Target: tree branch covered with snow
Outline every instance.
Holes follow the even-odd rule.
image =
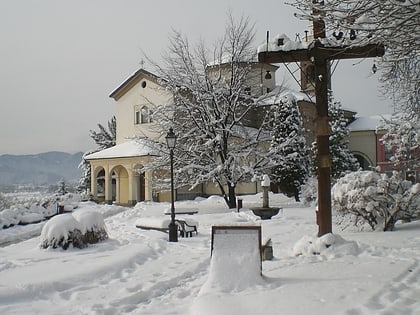
[[[400,173],[394,172],[392,176],[389,176],[371,171],[360,171],[351,173],[338,180],[332,189],[332,195],[333,207],[337,216],[343,218],[350,215],[354,225],[359,226],[367,223],[373,230],[382,223],[383,231],[393,230],[396,220],[411,220],[420,216],[420,184],[413,185],[410,181],[402,179]]]
[[[229,207],[236,207],[235,186],[242,181],[249,180],[255,175],[273,166],[269,157],[276,153],[265,150],[264,145],[270,138],[267,128],[269,122],[268,111],[258,118],[259,122],[255,123],[258,106],[258,99],[247,91],[249,84],[257,79],[252,77],[256,73],[251,70],[256,63],[256,52],[254,44],[254,28],[249,19],[242,17],[237,21],[229,14],[224,36],[210,49],[202,41],[192,48],[187,38],[174,30],[162,65],[154,64],[163,84],[173,97],[173,101],[166,104],[155,104],[153,116],[162,137],[172,126],[178,138],[174,156],[175,157],[176,183],[178,187],[187,185],[193,188],[202,183],[214,182],[220,189]],[[155,168],[168,165],[168,155],[166,154],[154,164]],[[162,146],[161,152],[168,151]]]
[[[80,191],[86,191],[90,186],[91,174],[91,170],[90,163],[85,160],[86,156],[94,153],[111,147],[116,145],[116,118],[114,115],[107,124],[107,128],[101,124],[98,124],[99,131],[90,130],[90,135],[97,147],[95,149],[85,152],[80,163],[78,167],[82,170],[82,175],[79,181],[79,187],[78,187]]]
[[[395,113],[390,119],[384,119],[385,125],[379,126],[379,130],[387,130],[381,140],[388,150],[394,153],[393,154],[391,161],[396,169],[401,170],[406,176],[411,173],[415,173],[416,169],[420,168],[420,123],[419,116],[412,112]],[[414,177],[412,181],[417,181]]]
[[[322,1],[296,0],[290,4],[302,12],[298,16],[303,19],[314,20],[321,18],[326,23],[328,37],[341,35],[342,41],[349,45],[348,38],[352,38],[350,45],[362,45],[370,43],[383,43],[386,47],[386,53],[382,60],[382,83],[384,87],[383,91],[395,100],[402,109],[410,108],[419,110],[420,86],[420,59],[419,33],[420,17],[420,2],[416,0],[334,0]]]
[[[329,144],[331,157],[331,176],[334,181],[343,176],[349,172],[358,170],[360,166],[357,160],[351,152],[348,146],[348,138],[350,131],[347,127],[348,122],[344,115],[341,103],[335,100],[331,91],[330,90],[328,100],[328,114],[330,118],[329,124],[330,128]],[[312,145],[313,148],[312,169],[313,176],[315,176],[317,172],[317,167],[316,158],[317,152],[316,141]]]
[[[299,196],[302,186],[309,174],[309,156],[304,135],[303,122],[296,101],[288,97],[284,97],[278,105],[273,106],[275,109],[274,113],[271,148],[278,151],[278,156],[282,158],[277,162],[278,166],[274,168],[272,176],[273,180],[278,186],[281,192],[290,197],[294,197],[296,201],[299,201]]]

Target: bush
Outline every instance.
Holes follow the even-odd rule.
[[[302,186],[301,191],[301,198],[304,205],[309,206],[313,206],[317,204],[317,200],[318,196],[317,197],[318,189],[318,181],[316,177],[309,177],[304,185]]]
[[[41,242],[40,246],[43,248],[56,248],[60,247],[66,249],[70,247],[83,248],[89,244],[93,244],[108,238],[103,218],[101,214],[97,212],[86,210],[79,210],[71,214],[66,214],[58,215],[49,220],[44,226],[41,233]]]
[[[360,171],[351,173],[338,180],[332,189],[332,201],[333,207],[339,220],[349,216],[349,214],[355,226],[359,226],[367,223],[372,229],[376,229],[379,224],[382,223],[384,231],[392,230],[397,220],[409,220],[416,218],[420,215],[420,184],[413,185],[410,181],[402,179],[400,173],[394,172],[392,176],[371,171]]]

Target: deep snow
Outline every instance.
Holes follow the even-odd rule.
[[[0,314],[234,314],[340,314],[353,315],[388,314],[420,314],[420,221],[397,225],[394,232],[336,232],[321,239],[316,238],[315,211],[313,207],[305,207],[281,195],[270,194],[271,206],[283,206],[283,212],[267,221],[260,221],[247,208],[261,204],[261,195],[243,196],[245,208],[239,213],[226,209],[224,201],[218,197],[194,201],[176,202],[175,207],[199,209],[199,213],[190,217],[199,222],[199,235],[191,238],[180,238],[178,243],[169,243],[167,233],[150,230],[142,230],[135,227],[136,220],[145,217],[163,217],[168,203],[140,203],[133,208],[80,203],[78,212],[86,209],[99,211],[104,214],[109,239],[81,250],[41,249],[39,236],[0,249]],[[239,258],[240,269],[226,273],[231,266],[224,266],[227,254],[226,249],[220,253],[223,264],[218,264],[210,255],[211,225],[257,224],[262,226],[262,239],[271,238],[275,258],[262,263],[262,278],[251,270],[254,260],[244,253]],[[43,223],[0,230],[0,240],[26,237],[40,233]]]

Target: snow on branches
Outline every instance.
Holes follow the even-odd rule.
[[[382,223],[383,230],[386,231],[392,230],[397,220],[409,220],[419,217],[420,213],[420,184],[413,185],[410,181],[402,179],[400,173],[394,172],[391,177],[384,173],[380,174],[372,171],[360,171],[350,173],[338,180],[332,189],[332,197],[333,205],[339,225],[343,228],[347,217],[350,217],[354,225],[360,227],[367,223],[374,230]]]
[[[383,43],[386,48],[386,53],[380,64],[381,78],[384,92],[394,99],[400,108],[405,109],[409,108],[413,110],[419,108],[420,64],[420,49],[418,33],[420,22],[420,0],[338,0],[320,1],[296,0],[290,4],[302,12],[298,16],[303,19],[314,20],[321,19],[325,22],[327,29],[327,37],[335,40],[339,38],[346,41],[346,45],[362,45],[372,43]]]
[[[304,135],[303,122],[296,101],[287,94],[278,104],[272,106],[273,110],[274,118],[272,122],[272,131],[271,150],[277,150],[277,155],[281,158],[274,169],[272,174],[273,180],[278,186],[281,192],[290,197],[295,197],[295,201],[299,201],[299,196],[301,188],[309,173],[309,159],[308,152]]]
[[[331,176],[333,180],[336,180],[350,171],[356,171],[360,166],[357,160],[351,152],[348,146],[348,137],[350,133],[349,129],[347,127],[348,122],[344,115],[341,103],[335,100],[331,91],[330,90],[328,101],[328,113],[330,118],[329,125],[331,130],[329,138],[329,142],[331,158]],[[317,150],[316,146],[316,142],[312,143],[313,155],[312,173],[315,175],[317,171],[316,158],[315,158]]]
[[[154,64],[163,85],[172,97],[172,101],[165,104],[155,104],[153,116],[158,131],[164,136],[170,126],[177,136],[177,144],[174,150],[175,183],[177,187],[186,186],[193,188],[203,183],[214,183],[218,186],[228,205],[231,209],[236,206],[235,188],[240,182],[252,179],[255,174],[261,174],[274,165],[270,162],[277,160],[271,156],[276,152],[267,150],[264,146],[270,141],[268,111],[258,101],[257,96],[249,92],[250,83],[260,82],[260,68],[255,72],[256,54],[254,43],[254,30],[247,17],[236,21],[229,15],[224,37],[210,50],[201,42],[195,47],[191,47],[187,39],[177,32],[173,34],[162,66]],[[168,154],[164,154],[153,162],[155,169],[168,164]],[[167,153],[163,145],[160,152]]]
[[[396,169],[402,170],[407,175],[410,173],[415,173],[416,169],[420,169],[420,122],[419,115],[413,112],[403,112],[401,113],[396,113],[389,119],[384,119],[384,124],[378,127],[379,132],[385,130],[386,132],[381,139],[382,142],[392,154],[391,161]]]

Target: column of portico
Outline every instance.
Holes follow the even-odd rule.
[[[96,170],[95,172],[93,166],[91,166],[91,172],[90,176],[91,186],[91,193],[94,199],[96,200],[98,199],[97,188],[97,180],[96,175],[97,177]]]
[[[111,175],[109,171],[109,165],[105,165],[107,166],[104,166],[105,174],[105,188],[104,186],[105,194],[105,203],[110,204],[112,204],[112,180]]]
[[[145,171],[145,192],[145,199],[146,201],[150,201],[153,200],[152,191],[152,184],[153,172],[151,171]]]
[[[128,171],[129,195],[129,201],[128,199],[129,205],[130,205],[134,206],[137,202],[139,199],[138,194],[140,181],[139,179],[139,175],[136,173],[131,169]]]

